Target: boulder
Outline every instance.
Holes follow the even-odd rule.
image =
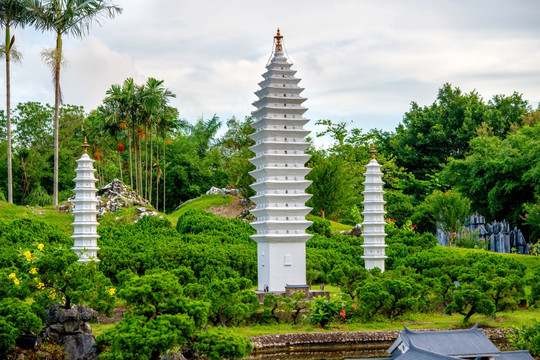
[[[147,209],[149,205],[148,201],[143,198],[117,178],[112,181],[112,182],[99,189],[96,194],[96,198],[98,199],[97,211],[98,211],[97,217],[99,218],[108,213],[114,213],[124,208],[135,206],[140,206],[136,209],[140,212],[139,218],[147,215],[154,216],[158,216],[157,212]],[[59,206],[59,210],[67,212],[72,212],[74,208],[74,204],[73,203],[74,197],[70,197],[66,202]]]
[[[57,303],[53,303],[47,311],[46,327],[40,335],[40,339],[48,339],[53,342],[61,344],[65,348],[67,355],[66,360],[93,360],[98,358],[95,346],[95,338],[92,334],[92,330],[90,326],[87,322],[97,320],[98,312],[83,305],[78,305],[66,310],[61,309]]]

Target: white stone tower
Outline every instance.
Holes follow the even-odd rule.
[[[75,194],[73,214],[75,218],[72,224],[74,228],[74,232],[72,236],[74,240],[74,245],[71,249],[79,256],[79,262],[86,262],[91,260],[100,261],[97,257],[97,252],[99,249],[97,245],[97,240],[99,237],[97,233],[97,227],[99,224],[96,219],[97,209],[96,189],[95,184],[97,180],[94,175],[95,170],[93,166],[94,161],[88,156],[87,151],[88,144],[85,137],[83,148],[85,153],[77,160],[78,166],[75,171],[77,175],[74,181],[76,185],[74,189]]]
[[[256,118],[252,126],[256,130],[250,137],[257,143],[250,148],[256,155],[251,161],[257,168],[249,173],[255,178],[255,182],[251,187],[258,193],[250,199],[256,204],[256,208],[250,212],[258,219],[251,224],[258,232],[251,237],[257,242],[258,264],[258,290],[263,291],[267,286],[269,291],[284,291],[286,285],[306,285],[306,259],[305,242],[312,236],[304,232],[312,222],[306,221],[305,216],[312,210],[304,204],[312,196],[304,192],[311,182],[304,179],[310,170],[304,166],[310,157],[303,152],[311,145],[303,140],[310,132],[302,128],[309,120],[302,117],[307,109],[301,105],[307,99],[300,96],[303,88],[298,87],[299,79],[294,76],[296,71],[291,69],[292,65],[284,55],[279,28],[277,34],[274,38],[275,49],[271,60],[267,66],[267,72],[263,74],[264,80],[259,83],[261,89],[254,93],[260,98],[252,104],[258,108],[251,114]]]
[[[364,253],[362,257],[365,261],[365,269],[372,269],[376,267],[380,268],[383,273],[385,269],[385,250],[386,246],[385,241],[386,234],[384,217],[385,215],[383,195],[384,194],[381,167],[375,159],[376,150],[372,144],[372,158],[366,167],[365,180],[364,184],[366,189],[363,191],[364,197],[364,211],[362,212],[364,219],[362,224],[363,228],[364,244],[363,243]]]

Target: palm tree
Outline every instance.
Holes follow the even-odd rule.
[[[13,204],[13,190],[12,167],[11,125],[10,100],[10,63],[12,59],[15,62],[19,62],[21,57],[14,46],[15,36],[11,36],[11,27],[15,27],[19,26],[24,27],[29,21],[29,14],[21,0],[0,0],[0,26],[6,29],[5,42],[0,49],[0,56],[5,57],[6,65],[6,98],[7,132],[7,145],[8,177],[8,202]]]
[[[80,39],[89,32],[91,26],[94,22],[100,25],[102,20],[106,18],[113,18],[118,14],[122,12],[122,9],[106,0],[29,0],[29,8],[32,14],[32,21],[35,25],[37,29],[44,31],[53,31],[56,35],[56,47],[49,51],[42,53],[43,58],[51,67],[53,74],[53,80],[55,88],[54,142],[54,168],[53,191],[53,202],[54,206],[58,205],[58,150],[59,109],[62,99],[60,84],[60,75],[62,64],[64,61],[62,51],[62,35],[70,35]]]
[[[155,130],[163,120],[169,99],[176,96],[168,89],[163,86],[164,80],[158,80],[154,78],[149,78],[143,88],[142,105],[143,115],[145,119],[145,126],[150,138],[150,161],[146,160],[146,178],[149,183],[145,193],[146,198],[152,203],[152,196],[153,178],[152,174],[153,162],[153,138],[152,133],[154,128]],[[148,175],[148,165],[150,168],[150,172]],[[158,173],[159,171],[159,161],[158,164]]]

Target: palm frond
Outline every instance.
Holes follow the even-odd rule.
[[[67,61],[63,55],[63,53],[56,48],[48,48],[50,49],[45,49],[41,51],[41,56],[42,60],[46,65],[50,67],[52,75],[52,83],[56,85],[57,77],[57,72],[55,71],[57,64],[60,64],[60,69],[65,68],[69,65]],[[60,89],[60,103],[63,103],[63,95]]]

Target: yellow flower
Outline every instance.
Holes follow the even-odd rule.
[[[37,268],[33,268],[28,272],[31,274],[37,274],[38,270]]]
[[[53,299],[57,298],[56,297],[56,294],[53,290],[48,296],[48,298]]]
[[[42,243],[41,243],[37,246],[38,250],[42,251],[41,250],[44,248],[44,244]]]
[[[112,297],[115,293],[117,291],[113,288],[112,288],[108,290],[108,292]]]
[[[15,285],[19,285],[20,283],[20,282],[16,277],[13,281]]]
[[[39,282],[37,286],[38,289],[40,290],[44,288],[44,284],[41,282]]]
[[[15,279],[16,278],[16,274],[14,273],[12,273],[8,275],[9,279]]]
[[[27,261],[31,261],[32,257],[32,253],[31,255],[30,251],[26,251],[23,255],[25,256]]]

